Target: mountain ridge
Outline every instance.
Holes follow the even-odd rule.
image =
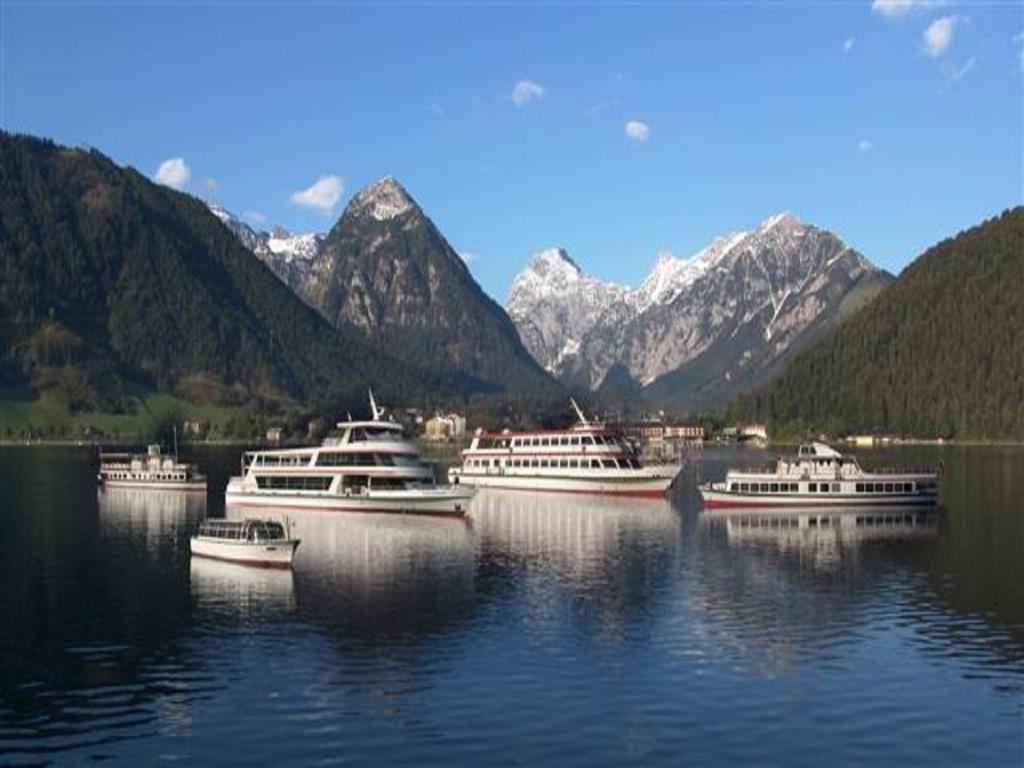
[[[735,392],[769,374],[778,360],[807,344],[822,327],[838,317],[848,293],[875,293],[890,277],[830,232],[805,224],[789,211],[771,216],[753,229],[719,237],[688,260],[661,253],[651,270],[637,288],[627,288],[592,278],[577,267],[571,279],[545,284],[546,274],[537,269],[541,254],[559,253],[559,249],[546,249],[535,256],[513,282],[505,304],[527,346],[548,371],[569,385],[600,392],[608,372],[615,371],[616,388],[621,390],[627,374],[653,402],[679,409],[723,407]],[[758,328],[764,337],[759,340],[751,328]],[[576,265],[566,253],[566,263]]]
[[[1024,207],[1018,206],[930,247],[916,259],[870,304],[799,355],[774,379],[735,400],[730,409],[732,418],[766,420],[777,430],[802,436],[823,430],[833,435],[846,432],[889,433],[915,437],[1024,438],[1024,298],[1019,289],[1024,279]]]

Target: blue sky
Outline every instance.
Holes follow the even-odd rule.
[[[687,257],[718,235],[749,227],[782,209],[834,231],[880,265],[896,272],[933,242],[1024,200],[1024,4],[892,0],[798,3],[464,3],[70,2],[0,0],[0,123],[4,128],[95,147],[151,176],[169,158],[181,158],[190,173],[171,162],[163,178],[242,214],[251,211],[294,231],[329,230],[352,194],[381,175],[397,176],[460,252],[471,254],[470,266],[485,290],[500,301],[532,251],[563,245],[589,273],[628,284],[639,283],[661,250]]]

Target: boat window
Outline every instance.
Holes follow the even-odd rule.
[[[730,491],[735,492],[737,492],[741,490],[738,483],[731,483],[730,487]]]
[[[832,492],[835,493],[840,493],[841,491],[841,485],[838,483],[833,483],[832,486]]]
[[[601,461],[597,459],[592,459],[590,464],[591,468],[600,468],[601,466]]]
[[[588,435],[587,436],[583,436],[582,441],[583,445],[593,445],[594,441],[592,437]]]
[[[779,488],[778,483],[772,483],[770,486],[770,492],[774,493],[778,492]]]
[[[260,476],[256,478],[258,487],[262,489],[281,490],[327,491],[333,478],[329,477],[305,476]]]
[[[361,489],[366,487],[368,483],[368,477],[360,475],[345,475],[342,484],[345,489]]]
[[[570,441],[571,445],[576,446],[580,445],[580,440],[579,436],[571,436]]]
[[[616,464],[615,460],[611,459],[601,459],[601,463],[604,468],[615,468]]]
[[[767,483],[760,483],[760,492],[765,493],[769,492],[769,484]]]
[[[886,483],[885,486],[885,492],[890,493],[894,492],[893,491],[893,483]]]

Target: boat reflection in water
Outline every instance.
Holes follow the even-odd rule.
[[[885,540],[909,540],[936,537],[938,529],[939,511],[937,507],[913,508],[896,506],[892,507],[829,507],[818,509],[800,508],[774,508],[769,511],[743,510],[704,510],[701,523],[712,528],[724,526],[728,543],[731,547],[752,546],[770,547],[779,551],[812,555],[815,563],[826,566],[836,561],[843,549],[853,549],[865,542]]]
[[[639,617],[665,593],[679,551],[681,518],[665,499],[630,499],[550,493],[517,493],[484,488],[475,497],[471,511],[484,573],[495,574],[495,583],[504,590],[511,583],[521,583],[530,603],[538,610],[537,622],[554,620],[548,613],[550,604],[565,598],[560,593],[568,589],[572,601],[582,600],[591,610],[580,612],[588,620],[598,617],[600,634],[618,636],[630,617]],[[520,571],[510,580],[509,571]]]
[[[97,492],[100,526],[101,530],[120,541],[143,540],[147,549],[156,550],[163,546],[188,548],[188,537],[206,514],[206,495],[182,490],[141,489],[126,487],[104,487]]]
[[[341,514],[260,506],[227,510],[228,519],[256,517],[284,522],[290,536],[303,540],[293,562],[297,595],[305,618],[328,625],[329,633],[337,637],[347,633],[352,638],[437,630],[471,613],[474,600],[474,534],[467,522],[416,517],[351,513]]]
[[[292,571],[285,569],[258,568],[200,557],[191,557],[190,562],[190,583],[191,593],[199,608],[242,618],[264,618],[292,612],[295,608],[294,585]]]
[[[907,589],[917,578],[906,550],[928,545],[938,535],[938,510],[898,508],[835,508],[756,511],[748,510],[705,510],[700,517],[694,589],[704,607],[708,627],[722,652],[744,660],[748,674],[773,676],[794,674],[804,666],[835,661],[857,643],[865,644],[876,627],[904,618]]]

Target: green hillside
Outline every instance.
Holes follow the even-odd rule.
[[[121,412],[149,393],[165,393],[188,402],[236,406],[258,402],[297,402],[326,409],[363,401],[366,384],[373,384],[389,402],[402,402],[424,392],[444,392],[440,379],[389,358],[336,330],[300,300],[240,243],[197,199],[154,184],[133,169],[119,167],[97,151],[64,147],[36,138],[0,133],[0,400],[62,404],[68,412]]]
[[[730,408],[730,418],[767,420],[777,432],[886,432],[918,437],[994,438],[1024,439],[1024,208],[1018,207],[928,249],[873,301],[812,348],[797,356],[781,375],[757,391],[739,397]]]

